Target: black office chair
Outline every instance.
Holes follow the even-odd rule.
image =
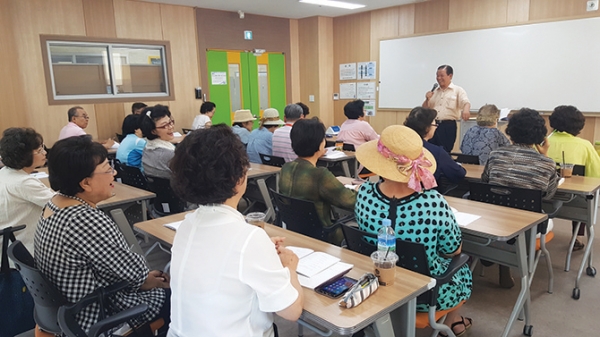
[[[451,281],[453,276],[461,267],[467,263],[469,257],[462,253],[453,257],[446,272],[439,276],[431,276],[425,247],[424,244],[396,239],[396,253],[399,257],[397,266],[434,278],[437,281],[435,287],[424,293],[417,298],[417,304],[429,304],[429,312],[425,313],[417,313],[416,323],[416,327],[420,329],[430,326],[434,329],[432,336],[437,336],[440,331],[444,331],[449,336],[455,336],[451,328],[443,324],[445,318],[448,313],[459,308],[464,302],[450,309],[442,311],[436,311],[437,305],[437,299],[440,286]],[[369,256],[373,252],[377,250],[377,235],[363,231],[355,227],[349,226],[344,224],[342,227],[347,249]]]
[[[285,158],[281,157],[259,153],[259,155],[263,164],[278,167],[282,167],[285,163]]]
[[[116,132],[116,136],[119,143],[121,143],[125,137],[124,135],[117,133]]]
[[[148,184],[148,189],[156,194],[156,197],[153,199],[151,213],[159,217],[184,212],[187,208],[187,203],[176,196],[171,188],[169,179],[147,176]]]
[[[295,198],[283,195],[270,189],[271,194],[274,198],[276,210],[276,216],[275,225],[282,226],[285,222],[286,229],[314,238],[327,242],[333,242],[333,236],[341,223],[352,220],[353,216],[344,218],[337,221],[330,227],[325,227],[319,217],[314,202]]]
[[[543,213],[542,204],[542,191],[538,190],[501,186],[478,182],[469,182],[470,188],[470,192],[469,199],[472,200],[508,207],[530,211],[534,212]],[[541,256],[545,257],[549,277],[548,286],[548,292],[552,294],[553,288],[553,273],[550,255],[546,247],[546,243],[551,241],[554,237],[554,233],[547,230],[548,221],[545,221],[537,226],[541,237],[536,240],[536,254],[533,268],[530,280],[530,285]],[[547,216],[552,219],[562,205],[560,202],[555,205],[556,209],[551,213]]]
[[[577,176],[585,176],[585,166],[583,165],[574,165],[572,175]],[[556,167],[558,175],[560,176],[560,163],[556,163]]]
[[[473,164],[478,165],[480,164],[479,157],[479,156],[474,155],[470,155],[459,153],[453,153],[449,154],[452,156],[456,156],[455,161],[459,163],[468,164]]]
[[[348,151],[355,152],[356,150],[354,145],[353,144],[343,143],[343,144],[342,150],[344,151]]]
[[[192,129],[184,128],[183,128],[182,129],[183,134],[187,134],[195,130]]]
[[[119,161],[115,159],[115,168],[117,172],[117,176],[120,178],[122,183],[128,185],[136,187],[141,189],[148,190],[148,183],[147,179],[140,169],[136,167],[128,166],[123,164]]]

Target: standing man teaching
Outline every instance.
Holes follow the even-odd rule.
[[[448,152],[452,151],[456,139],[457,131],[457,125],[456,121],[462,119],[466,121],[470,116],[470,110],[471,104],[464,89],[452,83],[453,69],[450,65],[442,65],[437,68],[436,79],[437,83],[432,90],[426,93],[426,99],[421,106],[434,109],[438,112],[437,117],[439,124],[433,137],[429,142],[443,147]]]

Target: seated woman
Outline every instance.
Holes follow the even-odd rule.
[[[379,136],[371,126],[369,123],[364,120],[365,113],[364,112],[364,101],[360,100],[356,100],[346,104],[344,107],[344,114],[348,119],[341,125],[337,140],[342,141],[347,144],[352,144],[356,148],[366,142],[380,138]]]
[[[433,189],[436,185],[433,173],[436,169],[436,162],[432,154],[423,147],[423,142],[420,136],[408,127],[396,125],[383,129],[380,140],[371,141],[358,148],[356,154],[357,159],[371,171],[382,178],[378,183],[364,182],[359,189],[355,211],[356,219],[361,230],[376,234],[381,226],[383,219],[390,219],[397,238],[408,241],[424,243],[427,254],[432,275],[442,275],[447,269],[452,257],[460,253],[462,246],[461,231],[449,206],[442,195]],[[440,287],[438,301],[438,310],[445,310],[453,307],[470,297],[472,288],[472,276],[467,264],[453,276],[453,281]],[[471,319],[461,317],[456,310],[448,314],[446,320],[456,335],[460,335],[473,324]],[[428,311],[428,305],[421,304],[416,307],[419,312]],[[409,212],[416,209],[420,212]]]
[[[48,158],[49,179],[52,188],[58,192],[48,203],[42,213],[35,236],[34,258],[37,266],[66,298],[70,302],[76,302],[100,287],[106,286],[122,281],[129,281],[130,287],[111,298],[117,312],[144,303],[149,306],[148,311],[134,321],[134,325],[140,325],[162,317],[167,324],[170,316],[169,301],[170,291],[162,288],[169,288],[169,276],[157,270],[148,271],[144,257],[132,252],[116,224],[102,211],[97,208],[98,203],[113,196],[115,170],[110,165],[107,159],[107,150],[100,144],[92,142],[89,137],[81,136],[68,138],[55,143]],[[97,321],[100,310],[99,306],[89,306],[78,315],[77,320],[81,327],[86,330]],[[169,327],[165,323],[164,331]]]
[[[200,111],[200,115],[196,116],[193,122],[192,127],[193,130],[207,128],[212,125],[212,119],[214,115],[216,108],[216,104],[209,101],[205,101],[201,106]]]
[[[278,110],[272,108],[264,109],[263,116],[260,121],[260,128],[253,130],[250,134],[247,146],[247,152],[250,162],[262,164],[262,161],[259,155],[261,153],[267,155],[272,155],[272,150],[273,134],[276,129],[285,123],[280,119]]]
[[[168,164],[174,154],[175,146],[171,142],[174,138],[174,121],[167,106],[157,105],[156,106],[147,108],[144,115],[142,115],[141,128],[143,135],[147,140],[146,146],[143,151],[142,162],[144,173],[149,176],[169,179],[171,175]]]
[[[440,177],[445,177],[449,182],[454,183],[461,181],[466,176],[466,170],[460,165],[453,160],[443,147],[428,142],[433,136],[437,127],[435,120],[437,113],[434,109],[419,107],[415,107],[410,112],[404,123],[404,125],[417,132],[422,139],[423,147],[427,149],[434,157],[437,163],[437,167],[434,174],[435,179],[439,182]]]
[[[460,147],[462,154],[479,156],[479,161],[480,165],[485,165],[488,159],[490,152],[502,146],[510,145],[508,138],[497,128],[497,124],[500,112],[498,108],[494,105],[484,105],[479,110],[477,117],[477,125],[470,128],[465,134]]]
[[[140,123],[144,115],[138,114],[131,114],[126,117],[123,122],[122,131],[124,138],[117,150],[116,157],[123,165],[140,168],[143,172],[142,161],[142,157],[144,149],[146,145],[146,140],[142,138],[142,133],[140,127]]]
[[[512,141],[512,145],[501,147],[491,152],[481,177],[481,181],[496,185],[539,190],[543,191],[543,200],[550,200],[557,190],[558,178],[554,161],[546,156],[551,145],[546,137],[547,131],[544,120],[540,115],[538,111],[526,108],[522,108],[519,112],[515,113],[509,120],[506,132]],[[514,281],[510,275],[510,269],[505,266],[500,266],[499,282],[502,287],[511,289],[514,285]]]
[[[5,166],[0,171],[0,230],[12,225],[12,227],[24,224],[28,227],[24,230],[16,232],[16,238],[21,241],[31,252],[33,249],[34,236],[37,223],[42,212],[42,208],[53,196],[54,192],[35,177],[31,175],[35,168],[43,166],[46,162],[46,152],[44,148],[42,136],[33,129],[29,128],[9,128],[4,131],[0,144],[0,155]]]
[[[293,150],[299,156],[296,160],[287,163],[283,166],[280,174],[279,189],[281,194],[295,198],[314,201],[321,222],[327,227],[332,226],[331,214],[331,205],[353,211],[356,200],[356,195],[355,191],[348,189],[325,167],[315,167],[318,160],[325,152],[325,127],[319,120],[315,119],[300,119],[294,123],[290,135]],[[344,237],[340,230],[331,234],[329,242],[339,245]]]
[[[577,137],[585,125],[585,118],[582,113],[575,106],[557,106],[549,118],[550,125],[553,130],[552,138],[552,145],[548,151],[548,156],[557,163],[564,161],[572,164],[585,166],[585,176],[594,177],[600,177],[600,157],[592,144],[587,140]],[[580,241],[576,240],[573,250],[580,250],[584,248],[584,244]],[[582,237],[585,233],[585,224],[581,224],[578,235]],[[573,230],[575,230],[577,223],[573,221]]]
[[[195,212],[187,215],[175,234],[172,250],[171,269],[173,274],[172,321],[168,336],[277,336],[276,329],[273,324],[272,311],[286,319],[294,321],[300,317],[303,305],[303,292],[296,273],[298,257],[282,245],[284,238],[271,238],[260,228],[246,223],[244,217],[236,208],[246,188],[249,163],[243,144],[226,125],[217,125],[210,128],[193,132],[178,146],[170,165],[173,173],[172,187],[183,200],[201,205]]]
[[[253,128],[253,123],[256,118],[252,114],[250,110],[237,110],[234,115],[234,119],[232,122],[232,128],[233,132],[237,135],[245,146],[247,145],[249,141],[250,133]]]

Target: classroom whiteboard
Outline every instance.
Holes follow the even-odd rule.
[[[449,33],[380,41],[379,108],[412,108],[423,103],[426,91],[430,90],[435,82],[436,67],[445,64],[451,65],[454,70],[453,83],[465,89],[471,102],[472,109],[478,110],[483,104],[494,104],[501,108],[517,109],[525,107],[541,110],[553,110],[556,106],[565,104],[574,105],[584,112],[600,112],[600,17]]]

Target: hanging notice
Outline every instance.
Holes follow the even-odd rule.
[[[340,83],[340,99],[356,99],[356,83],[352,82],[354,83]]]
[[[369,99],[375,99],[376,97],[376,83],[374,82],[358,82],[357,85],[357,98],[362,100]]]
[[[357,79],[370,79],[375,80],[376,78],[376,64],[375,60],[370,62],[359,62],[358,64],[357,71],[358,69],[357,75]]]
[[[375,100],[364,100],[365,106],[364,104],[365,115],[368,116],[375,116],[376,112],[375,104]]]
[[[211,72],[211,84],[214,85],[227,85],[227,73],[225,72]]]
[[[340,64],[339,68],[340,76],[340,80],[352,80],[356,79],[356,63],[349,63],[345,64]]]

